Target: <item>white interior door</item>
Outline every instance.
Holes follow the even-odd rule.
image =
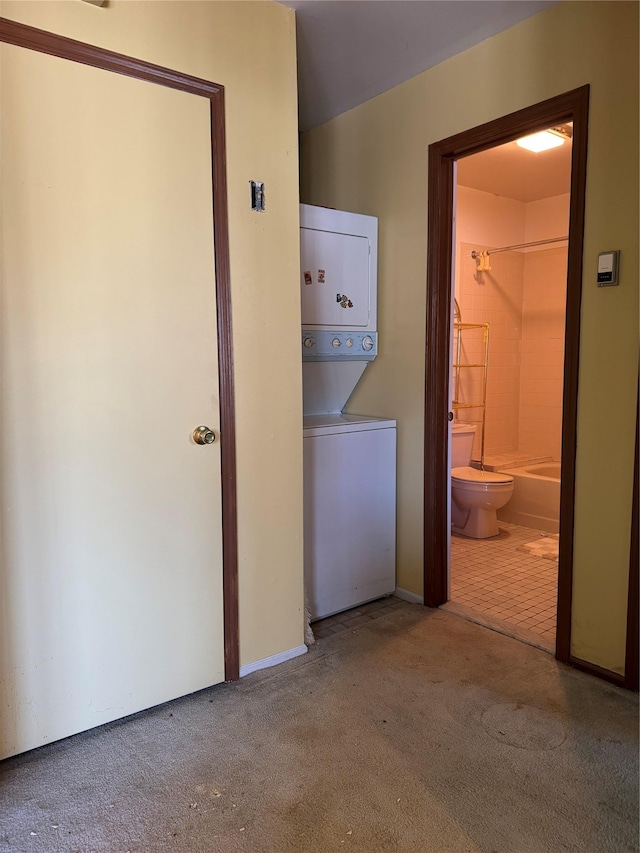
[[[1,45],[2,160],[2,245],[1,624],[0,756],[11,755],[211,685],[224,679],[220,459],[219,443],[198,447],[190,437],[195,426],[208,425],[218,435],[219,419],[209,102],[204,98],[13,46]]]

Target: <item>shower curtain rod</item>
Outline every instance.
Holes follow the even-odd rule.
[[[568,240],[568,235],[564,237],[550,238],[543,240],[519,244],[510,246],[487,250],[484,251],[485,255],[489,255],[509,251],[552,243],[560,242]],[[474,259],[480,258],[483,253],[476,250],[471,251],[471,257]]]

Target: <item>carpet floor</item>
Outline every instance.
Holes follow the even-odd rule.
[[[228,685],[222,685],[3,762],[0,766],[0,850],[35,853],[165,853],[235,853],[366,851],[541,853],[561,851],[612,852],[638,851],[638,697],[557,663],[548,654],[450,614],[408,604],[355,630],[348,629],[316,642],[307,655]]]

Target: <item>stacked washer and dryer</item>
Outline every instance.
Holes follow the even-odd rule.
[[[342,413],[362,374],[377,354],[377,218],[301,204],[301,294],[302,318],[304,490],[304,557],[305,587],[311,622],[394,592],[395,588],[396,486],[396,422],[390,419]]]

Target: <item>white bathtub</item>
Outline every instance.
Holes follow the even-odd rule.
[[[560,462],[546,462],[538,464],[520,467],[500,469],[500,471],[513,477],[514,481],[514,492],[508,504],[497,512],[498,520],[514,523],[519,525],[552,533],[557,533],[559,529],[560,481]]]

